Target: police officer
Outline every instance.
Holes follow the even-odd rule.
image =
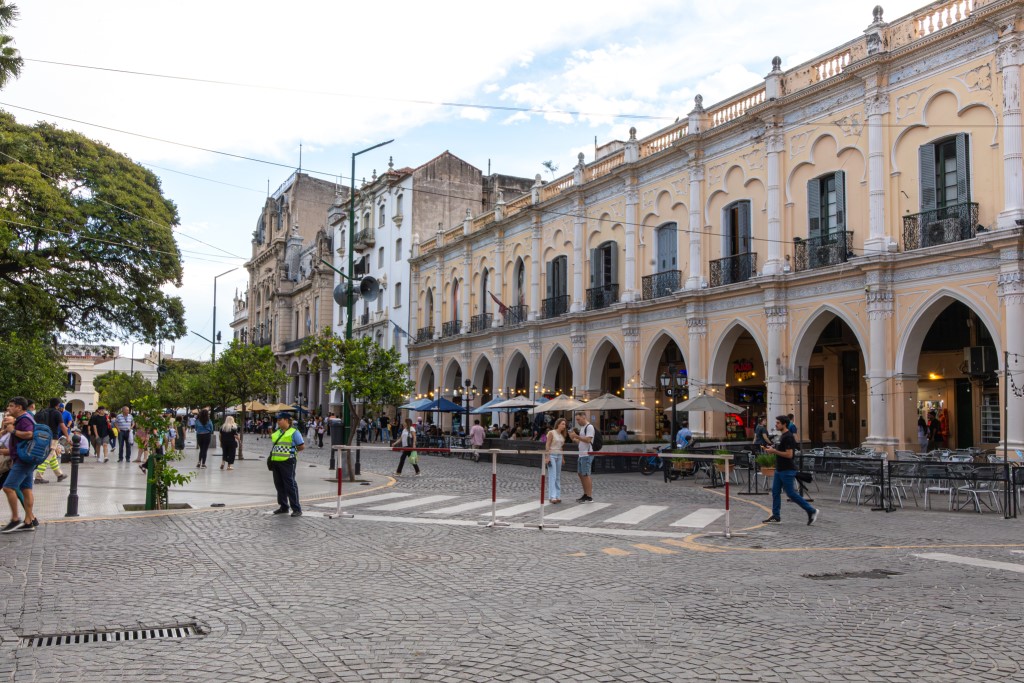
[[[297,452],[304,449],[304,441],[299,431],[292,426],[292,417],[286,413],[280,413],[277,418],[278,429],[271,435],[273,445],[269,461],[269,467],[273,474],[274,483],[277,493],[279,508],[274,510],[274,514],[285,514],[291,509],[291,516],[295,517],[302,516],[297,484],[295,477]]]

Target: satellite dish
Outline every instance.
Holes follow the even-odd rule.
[[[342,283],[334,287],[333,296],[334,301],[340,306],[346,306],[347,304],[348,284]]]
[[[363,300],[369,302],[375,301],[379,295],[380,289],[380,285],[377,279],[371,276],[366,276],[360,280],[359,287],[359,292]]]

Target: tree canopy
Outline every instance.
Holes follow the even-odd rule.
[[[379,411],[385,406],[400,402],[408,393],[411,386],[406,365],[401,362],[399,352],[395,349],[385,349],[367,336],[347,340],[331,333],[328,327],[317,335],[306,338],[301,351],[313,355],[312,370],[318,370],[324,363],[338,368],[326,385],[329,390],[341,389],[347,397],[362,400],[370,410]]]
[[[138,335],[149,341],[179,338],[185,333],[183,304],[179,298],[165,294],[161,288],[167,284],[181,285],[182,269],[180,253],[172,232],[179,219],[174,203],[163,196],[158,178],[151,172],[103,144],[75,132],[62,130],[46,122],[31,126],[19,125],[10,114],[0,111],[0,305],[6,313],[0,320],[0,332],[20,330],[67,331],[82,342]]]
[[[19,77],[23,64],[23,60],[18,50],[13,47],[13,39],[7,32],[18,17],[18,10],[16,5],[5,0],[0,0],[0,88],[4,87],[10,80]]]
[[[211,395],[226,406],[237,401],[246,402],[277,393],[278,389],[288,380],[286,374],[277,367],[272,350],[269,346],[255,346],[232,340],[213,364],[209,378],[211,386],[207,388]]]
[[[99,394],[99,404],[107,407],[110,411],[115,412],[125,405],[136,407],[136,402],[144,397],[149,397],[155,394],[155,388],[139,371],[133,374],[117,371],[109,371],[98,376],[94,380],[94,386]]]
[[[0,337],[0,398],[5,404],[9,398],[20,395],[37,402],[40,408],[45,406],[45,402],[52,397],[63,397],[67,389],[67,372],[64,368],[59,355],[50,341],[40,337],[27,336],[11,333]]]

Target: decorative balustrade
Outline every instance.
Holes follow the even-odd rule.
[[[471,316],[470,325],[470,332],[473,333],[485,331],[491,328],[493,319],[493,315],[488,313]]]
[[[817,63],[812,68],[812,76],[813,82],[818,82],[840,74],[851,63],[852,51],[848,49],[838,54],[832,55]]]
[[[512,216],[530,207],[532,203],[532,195],[528,193],[519,197],[505,205],[504,214],[505,218]]]
[[[664,150],[670,147],[687,135],[688,129],[688,121],[683,121],[676,124],[671,128],[666,131],[656,134],[640,143],[640,157],[645,158]]]
[[[458,318],[442,323],[442,338],[456,336],[461,333],[462,323]]]
[[[750,109],[764,102],[766,97],[765,87],[760,85],[722,103],[716,104],[707,112],[711,123],[711,127],[717,127],[742,116]]]
[[[269,336],[253,338],[252,345],[259,347],[270,346],[272,342]]]
[[[475,232],[481,229],[495,220],[495,212],[492,210],[473,219],[471,231]]]
[[[596,310],[609,307],[618,302],[619,298],[619,288],[618,284],[609,284],[601,286],[587,289],[586,294],[586,310]]]
[[[540,197],[541,201],[545,201],[555,196],[572,187],[574,182],[574,178],[573,174],[569,174],[542,187],[540,193]]]
[[[971,0],[954,0],[932,8],[925,14],[916,15],[914,19],[915,36],[919,38],[927,36],[935,32],[946,28],[966,19],[970,16],[976,5],[984,4]]]
[[[528,305],[515,305],[513,306],[507,306],[504,318],[504,322],[506,326],[512,326],[519,325],[527,321],[528,317]]]
[[[557,317],[566,314],[569,309],[569,295],[560,295],[542,300],[542,308],[541,312],[542,318],[547,319]]]
[[[418,343],[423,343],[432,340],[436,329],[432,326],[420,328],[416,331],[415,341]]]
[[[651,300],[669,295],[678,290],[681,285],[681,272],[678,270],[673,270],[642,277],[642,296],[643,300]]]
[[[805,239],[798,238],[794,240],[794,271],[801,271],[845,263],[852,255],[853,231],[840,231],[823,236]]]
[[[715,287],[747,281],[756,275],[756,267],[757,253],[749,252],[710,261],[710,286]]]
[[[375,236],[373,228],[366,228],[356,233],[354,242],[356,248],[373,247],[375,243]]]
[[[904,251],[958,242],[976,237],[979,217],[979,204],[965,202],[916,214],[908,215],[903,218],[904,227],[903,231]]]
[[[621,150],[597,161],[586,169],[587,171],[586,176],[587,180],[595,180],[608,174],[617,167],[623,164],[625,160],[625,152]]]

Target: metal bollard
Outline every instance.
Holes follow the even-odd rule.
[[[79,516],[78,507],[79,498],[77,490],[78,486],[79,466],[82,460],[80,448],[81,436],[77,435],[72,437],[72,452],[70,456],[71,469],[70,484],[65,517],[75,517]]]
[[[355,452],[356,456],[356,459],[354,467],[354,475],[361,475],[361,464],[360,460],[361,454],[361,450],[359,447],[362,443],[357,431],[357,438],[356,443],[357,447]]]

